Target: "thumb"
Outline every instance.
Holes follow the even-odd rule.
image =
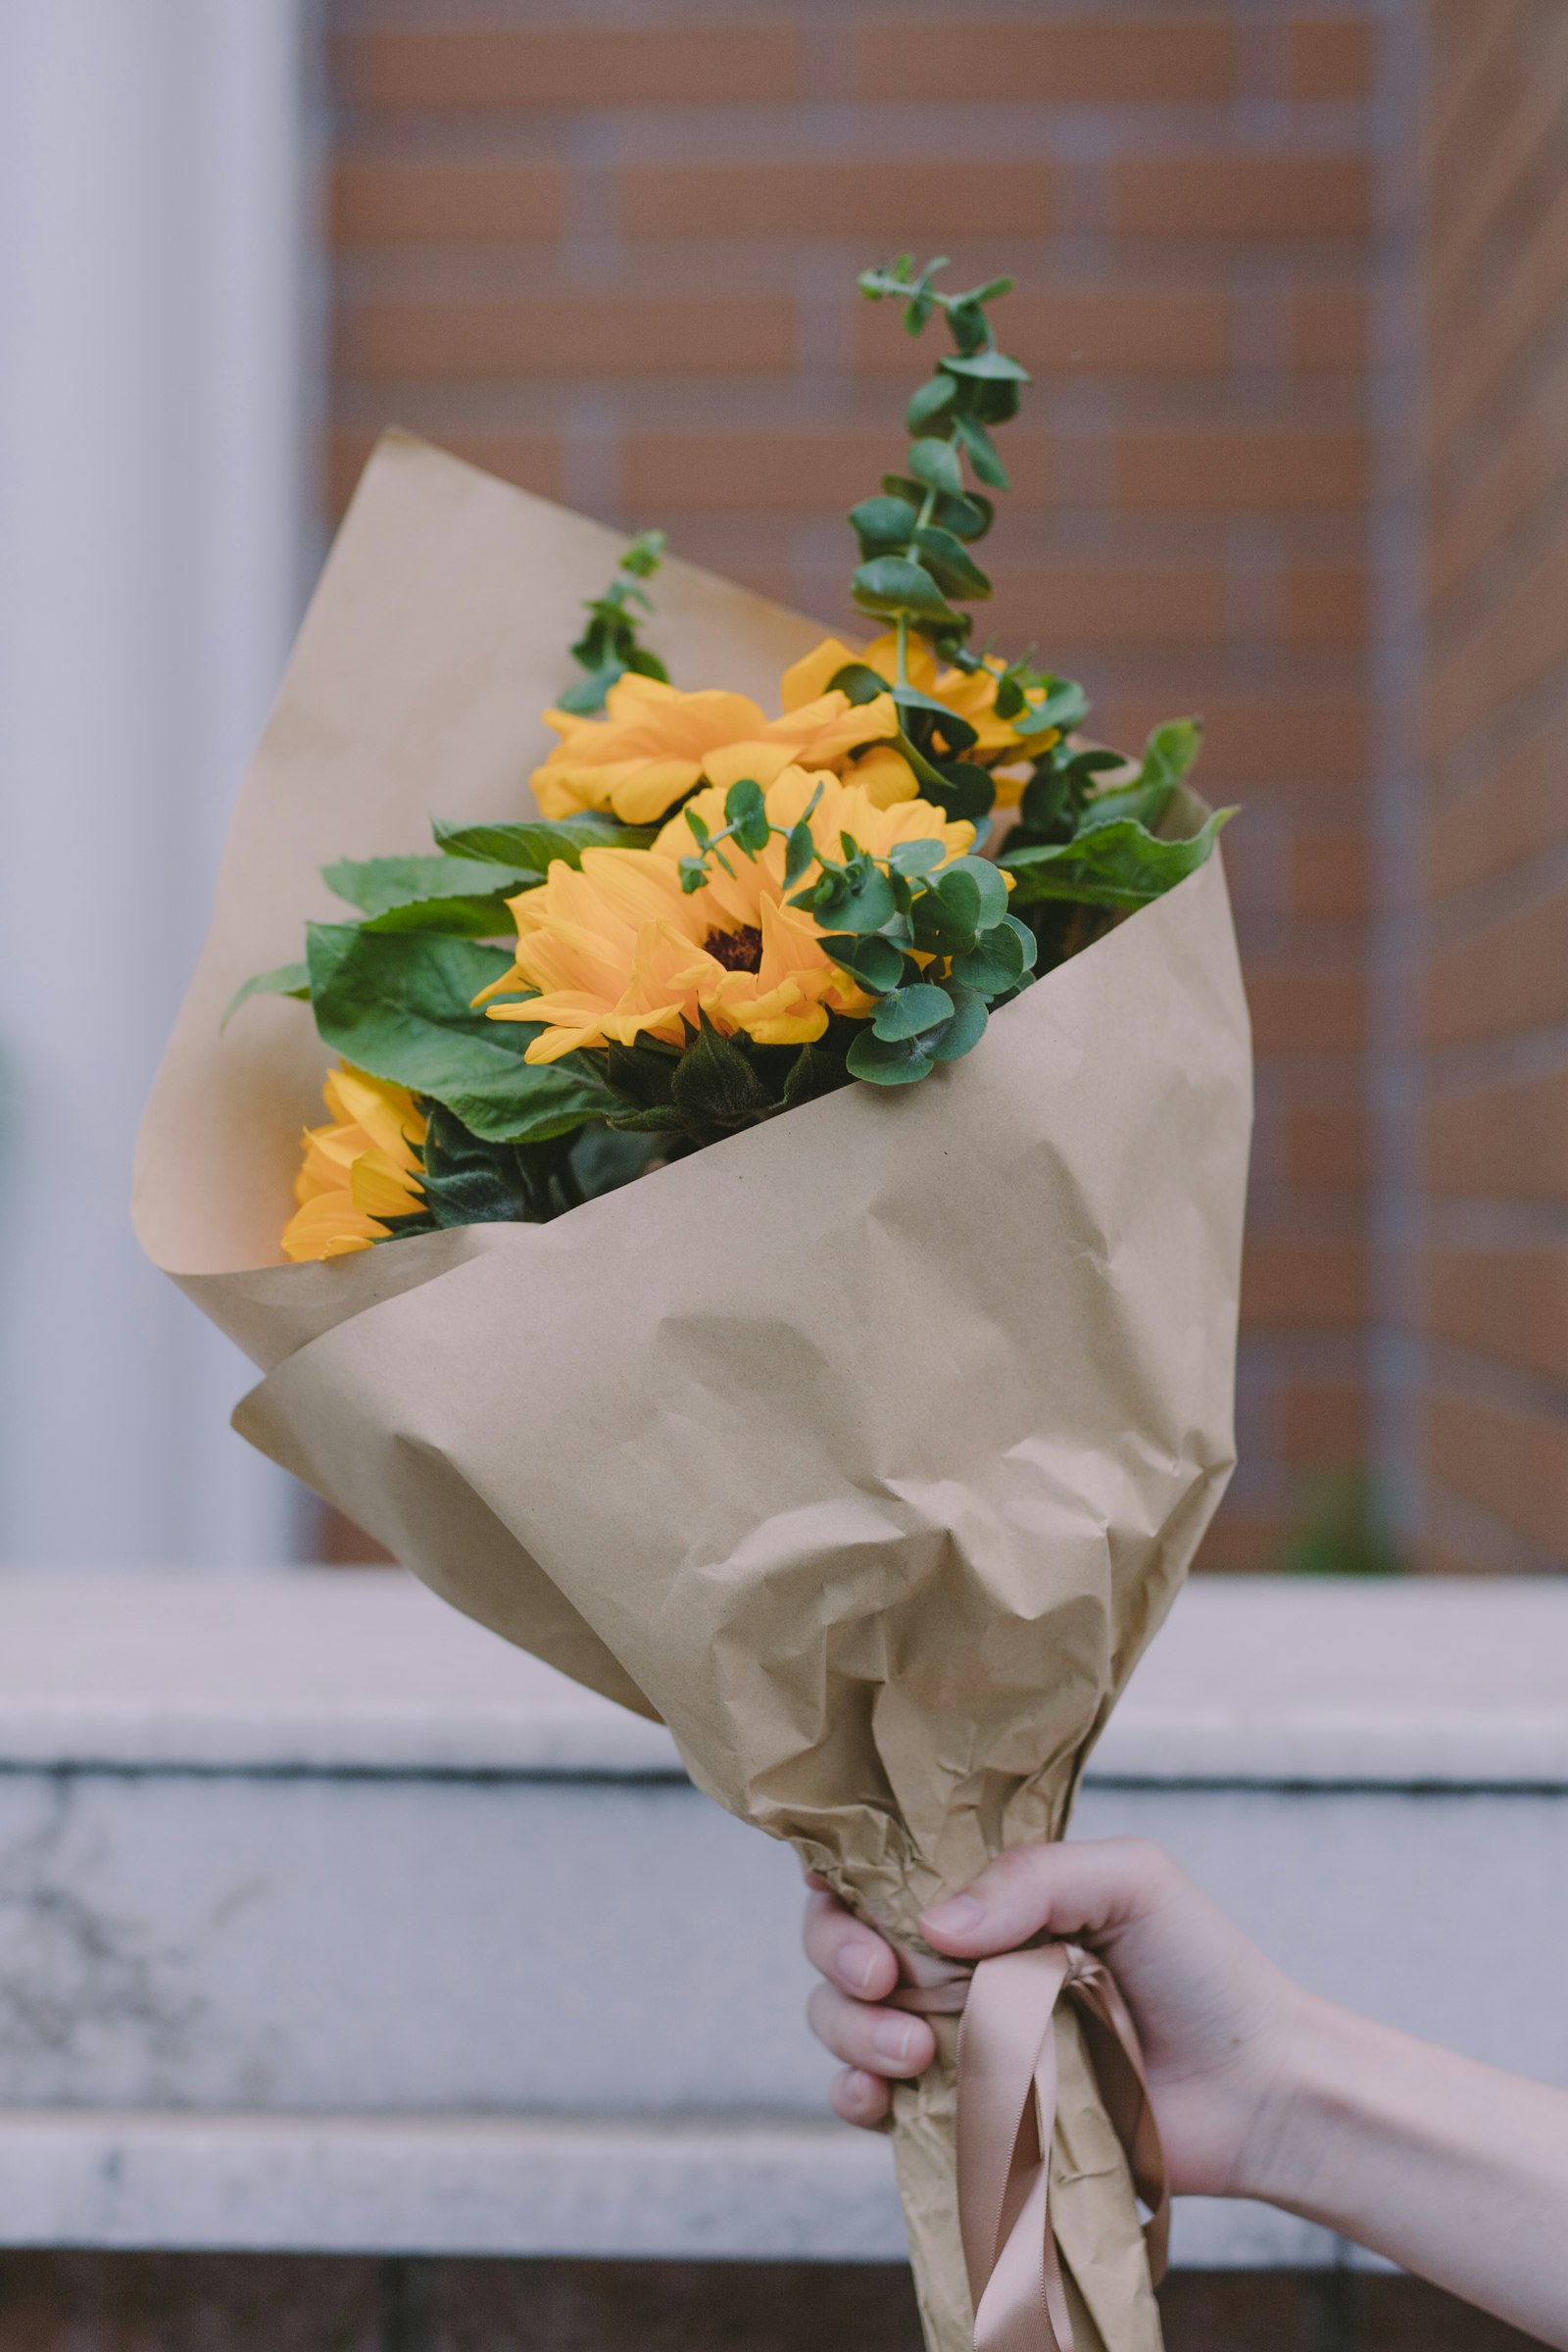
[[[1161,1850],[1143,1838],[1122,1838],[1070,1844],[1054,1843],[1016,1847],[998,1859],[964,1891],[932,1907],[921,1916],[920,1929],[935,1949],[959,1957],[983,1957],[1012,1949],[1042,1932],[1093,1941],[1157,1906],[1175,1870]]]

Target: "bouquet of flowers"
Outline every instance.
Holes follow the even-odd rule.
[[[975,555],[1006,479],[992,434],[1016,409],[1026,372],[997,346],[990,310],[1007,281],[952,294],[906,259],[860,282],[952,343],[909,403],[906,467],[852,510],[855,601],[881,632],[855,646],[665,558],[658,533],[625,545],[399,434],[379,445],[333,551],[236,814],[211,934],[148,1110],[135,1207],[146,1248],[264,1370],[236,1425],[461,1607],[602,1692],[667,1722],[699,1786],[798,1852],[906,1950],[911,1986],[951,2008],[914,1932],[918,1910],[1012,1841],[1061,1834],[1084,1756],[1179,1584],[1230,1472],[1235,1313],[1250,1105],[1246,1016],[1210,814],[1185,785],[1200,730],[1176,720],[1131,760],[1087,739],[1083,690],[1035,662],[972,645],[972,607],[991,592]],[[956,2021],[942,2020],[940,2064],[899,2096],[895,2140],[928,2341],[1140,2351],[1159,2340],[1134,2189],[1151,2188],[1148,2150],[1112,2087],[1118,2022],[1087,1970],[1057,1970],[1041,1999],[990,2220],[977,2165],[956,2180]],[[565,613],[586,605],[571,684],[554,651]],[[300,1130],[323,1079],[328,1121]]]

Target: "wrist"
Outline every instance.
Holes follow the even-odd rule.
[[[1354,2131],[1358,2067],[1354,2046],[1365,2021],[1330,2002],[1298,1990],[1280,2036],[1276,2069],[1241,2156],[1234,2194],[1308,2215],[1321,2210],[1323,2185],[1336,2172],[1335,2150],[1348,2131]]]

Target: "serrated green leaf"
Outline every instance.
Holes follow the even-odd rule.
[[[1171,842],[1157,838],[1131,817],[1096,826],[1061,844],[1036,845],[1004,854],[1000,864],[1017,877],[1012,903],[1023,906],[1047,900],[1067,900],[1110,909],[1131,910],[1152,902],[1204,863],[1221,829],[1237,811],[1233,807],[1212,813],[1196,836]]]
[[[583,849],[590,847],[649,847],[660,828],[626,826],[612,817],[590,814],[563,820],[526,820],[511,823],[454,823],[435,819],[432,830],[439,845],[449,855],[505,864],[543,878],[550,862],[558,859],[579,867]]]
[[[522,1056],[539,1030],[537,1023],[490,1020],[471,999],[513,967],[508,954],[470,940],[447,935],[378,934],[363,926],[313,924],[308,927],[308,956],[316,1023],[324,1042],[355,1066],[443,1103],[476,1136],[495,1142],[537,1142],[567,1132],[612,1106],[604,1089],[577,1057],[549,1065],[529,1065]]]
[[[1101,792],[1086,803],[1079,820],[1079,833],[1131,816],[1152,832],[1156,829],[1177,787],[1195,762],[1201,744],[1201,724],[1194,720],[1177,720],[1160,725],[1151,733],[1138,772],[1124,785]]]
[[[299,961],[254,975],[237,990],[226,1006],[220,1024],[220,1029],[225,1028],[238,1009],[249,1000],[260,995],[273,995],[308,1001],[311,993],[309,969],[305,962]]]
[[[334,894],[371,917],[424,901],[476,898],[495,900],[532,885],[538,874],[531,861],[495,860],[464,855],[380,857],[362,860],[343,860],[322,869],[322,877]]]
[[[388,908],[384,913],[367,918],[362,928],[378,934],[427,932],[481,939],[505,938],[514,933],[514,923],[505,897],[466,897],[421,900]],[[537,878],[517,886],[523,888],[537,887]]]

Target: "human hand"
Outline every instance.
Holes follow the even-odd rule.
[[[1273,2112],[1304,2000],[1294,1985],[1154,1843],[1129,1838],[1017,1847],[994,1863],[966,1891],[921,1916],[921,1932],[936,1951],[969,1961],[1012,1949],[1040,1932],[1085,1944],[1109,1965],[1137,2026],[1174,2193],[1252,2194],[1277,2125]],[[805,1927],[806,1953],[826,1981],[812,1990],[808,2017],[819,2039],[846,2065],[831,2089],[834,2109],[847,2122],[874,2128],[889,2112],[891,2081],[919,2075],[935,2055],[935,2038],[926,2020],[883,2005],[899,1980],[892,1947],[813,1879]]]

